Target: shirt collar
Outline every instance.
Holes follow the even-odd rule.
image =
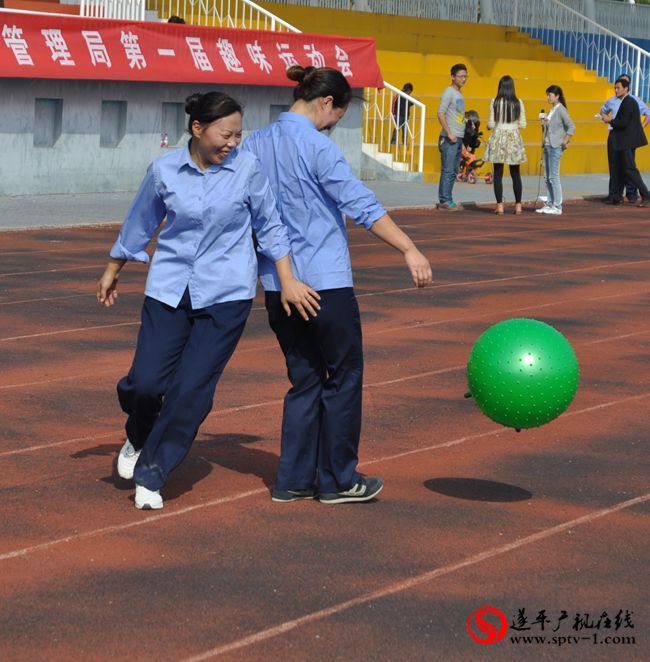
[[[279,115],[278,120],[280,122],[293,122],[302,125],[302,126],[316,130],[316,126],[311,119],[304,115],[298,113],[290,112],[284,112]]]
[[[178,169],[179,171],[184,167],[189,167],[202,174],[208,172],[215,172],[223,168],[232,171],[236,169],[235,163],[234,162],[239,151],[238,147],[234,148],[224,162],[220,164],[213,164],[204,170],[202,170],[194,161],[191,156],[189,148],[191,142],[190,138],[185,148],[181,152],[180,160]]]

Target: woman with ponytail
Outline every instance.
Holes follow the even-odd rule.
[[[158,509],[164,507],[160,491],[172,470],[183,460],[212,405],[217,382],[237,345],[249,313],[256,288],[257,264],[252,235],[254,230],[260,252],[275,266],[281,287],[281,307],[289,316],[291,303],[304,318],[316,314],[318,293],[293,278],[289,256],[290,248],[286,229],[279,218],[273,194],[256,158],[238,149],[242,131],[242,109],[238,102],[223,93],[211,92],[189,96],[186,101],[190,139],[187,146],[159,157],[150,165],[110,254],[109,262],[97,286],[97,299],[105,308],[115,304],[119,272],[127,261],[149,262],[147,245],[160,228],[147,279],[140,327],[134,359],[129,373],[117,385],[119,401],[128,418],[126,425],[127,439],[118,456],[117,469],[121,478],[136,480],[135,506],[139,509]]]
[[[491,99],[489,117],[487,127],[492,130],[484,156],[484,161],[493,163],[494,171],[493,185],[497,204],[495,213],[500,215],[504,214],[503,193],[503,186],[502,182],[505,164],[508,164],[513,186],[515,201],[515,214],[522,214],[521,202],[523,189],[520,170],[520,164],[526,161],[526,153],[520,133],[526,126],[526,120],[524,103],[516,97],[514,81],[511,76],[506,75],[500,79],[496,98]]]
[[[541,120],[543,131],[543,154],[545,177],[548,195],[545,205],[535,211],[540,214],[562,215],[562,191],[560,179],[560,160],[570,141],[575,131],[575,125],[568,112],[562,89],[556,85],[551,85],[546,90],[547,99],[552,108]]]
[[[378,495],[384,485],[380,478],[364,478],[356,471],[360,436],[363,365],[360,314],[354,291],[345,215],[402,253],[416,288],[431,283],[431,267],[407,235],[396,226],[372,192],[355,177],[337,146],[321,131],[333,128],[345,114],[353,93],[345,77],[336,69],[293,66],[286,73],[297,84],[293,92],[294,102],[289,111],[280,115],[277,122],[247,137],[243,147],[257,156],[270,181],[291,242],[292,260],[296,276],[319,292],[321,308],[318,317],[306,320],[281,315],[280,285],[275,267],[265,256],[259,256],[260,272],[270,324],[285,355],[291,387],[284,400],[280,464],[272,499],[278,503],[318,497],[321,502],[331,504],[369,500]]]

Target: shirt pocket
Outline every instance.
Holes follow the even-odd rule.
[[[178,183],[165,185],[162,194],[163,201],[167,211],[166,226],[176,232],[182,231],[188,229],[194,229],[201,222],[202,204],[201,191],[196,186]]]
[[[203,223],[213,231],[224,232],[232,231],[241,226],[250,223],[250,212],[244,186],[238,179],[227,177],[222,177],[207,188],[203,204],[203,209],[202,213]]]

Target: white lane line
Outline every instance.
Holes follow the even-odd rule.
[[[364,467],[368,465],[377,464],[408,456],[439,449],[452,447],[471,440],[482,439],[499,434],[512,432],[509,428],[499,427],[486,432],[479,433],[451,440],[437,444],[410,450],[362,462]],[[650,396],[650,392],[644,393],[596,405],[578,410],[571,410],[561,415],[565,418],[584,414],[615,406],[632,402],[646,398]]]
[[[27,339],[65,334],[92,330],[112,328],[137,325],[141,322],[138,321],[136,322],[127,322],[105,325],[72,328],[51,332],[46,332],[10,337],[0,338],[0,342],[5,342],[17,340]]]
[[[546,225],[542,227],[532,228],[519,226],[514,234],[511,228],[478,234],[458,235],[453,233],[445,237],[435,236],[429,244],[429,239],[419,238],[414,239],[418,246],[450,242],[457,242],[463,244],[471,240],[489,239],[502,237],[513,238],[534,234],[552,234],[554,238],[560,239],[564,233],[603,228],[607,230],[621,227],[634,226],[641,226],[645,231],[648,221],[642,218],[638,221],[612,222],[611,224],[606,222],[599,222],[589,225],[578,224],[559,228]],[[430,222],[403,223],[398,221],[399,228],[407,228],[412,230],[433,228],[437,231],[441,230],[438,217]],[[382,246],[376,240],[364,241],[352,239],[350,248],[373,246]]]
[[[628,508],[650,501],[649,493],[556,525],[503,545],[491,548],[460,560],[385,586],[379,589],[354,598],[259,631],[252,634],[185,659],[185,662],[198,662],[253,645],[284,634],[302,626],[336,615],[349,609],[388,597],[409,590],[468,567],[472,566],[546,539],[577,527],[585,525]]]
[[[106,533],[110,533],[119,531],[155,521],[159,519],[180,515],[200,509],[233,501],[268,492],[266,487],[253,490],[220,498],[215,500],[191,506],[156,516],[150,517],[125,524],[106,527],[72,535],[16,550],[0,554],[0,561],[22,556],[61,544],[83,539]],[[378,458],[362,463],[362,467],[389,461],[411,455],[454,446],[469,441],[493,436],[504,432],[506,428],[501,427],[485,432],[467,436],[430,446],[416,449]],[[650,396],[650,392],[593,406],[574,412],[563,414],[566,416],[582,414],[644,398]],[[80,439],[64,442],[71,443]],[[110,435],[101,435],[105,437]]]
[[[0,278],[21,276],[30,275],[47,274],[63,272],[80,271],[93,269],[98,270],[98,264],[92,265],[52,269],[33,271],[20,272],[4,273],[0,273]]]
[[[8,256],[29,257],[41,254],[62,254],[66,255],[70,253],[81,252],[88,253],[94,250],[102,251],[102,257],[104,257],[106,252],[104,245],[94,247],[92,245],[74,248],[70,247],[63,248],[49,249],[31,250],[31,249],[7,251],[0,251],[0,259]]]
[[[130,364],[130,358],[126,367],[106,369],[99,371],[93,369],[92,374],[84,373],[61,377],[58,377],[45,380],[40,380],[4,385],[0,385],[0,391],[32,386],[38,386],[72,380],[82,380],[93,379],[98,375],[107,374],[122,375],[126,373]],[[252,347],[245,347],[238,350],[238,354],[246,354],[261,351],[265,351],[277,349],[280,351],[276,343],[271,343]],[[131,356],[134,350],[128,350]]]
[[[365,336],[372,336],[387,333],[393,333],[397,331],[403,331],[415,328],[434,326],[439,326],[447,323],[451,323],[489,318],[534,310],[554,307],[578,302],[582,303],[598,301],[604,301],[610,299],[617,299],[636,296],[650,293],[650,289],[639,290],[594,297],[580,297],[572,299],[556,300],[546,303],[537,303],[527,306],[498,311],[492,311],[478,315],[474,313],[453,318],[447,318],[440,320],[423,320],[398,326],[383,328],[364,333]]]
[[[530,234],[546,234],[551,233],[560,240],[563,233],[602,228],[609,230],[613,230],[617,228],[640,225],[645,229],[648,221],[642,217],[639,221],[629,218],[620,221],[598,222],[589,225],[581,223],[560,228],[547,226],[542,226],[534,228],[520,226],[516,228],[515,237],[524,236]],[[0,257],[17,255],[22,256],[29,256],[42,253],[57,253],[66,254],[72,252],[104,251],[111,244],[98,241],[98,243],[78,248],[34,249],[4,251],[0,250]],[[434,237],[435,242],[443,242],[456,241],[464,244],[468,240],[506,236],[511,238],[513,228],[475,234],[459,235],[451,235],[447,237]],[[439,216],[430,221],[418,222],[412,219],[413,214],[408,213],[408,222],[397,221],[401,228],[415,229],[422,228],[440,228],[440,221]],[[351,237],[351,247],[363,245],[381,246],[383,244],[375,239],[368,242],[356,241],[365,235],[353,233]],[[99,229],[109,231],[108,225],[115,225],[115,235],[119,231],[120,221],[116,221],[98,226],[85,226],[84,229]],[[66,235],[80,234],[72,228],[72,232],[65,232]],[[64,230],[64,228],[43,228],[50,229]],[[422,207],[414,207],[411,209],[422,209]],[[67,238],[60,241],[66,242]]]
[[[583,343],[583,345],[587,346],[594,345],[606,342],[628,338],[637,337],[641,335],[645,335],[650,332],[650,328],[642,331],[631,333],[621,335],[612,337],[608,337]]]
[[[428,292],[441,289],[475,287],[481,285],[501,282],[516,281],[529,278],[550,277],[599,269],[613,268],[617,266],[626,266],[650,263],[650,260],[639,260],[619,263],[597,265],[590,267],[580,268],[555,272],[541,272],[525,275],[483,280],[457,282],[435,285],[417,291],[419,296],[425,296]],[[108,328],[116,326],[137,325],[139,321],[113,325],[101,325],[68,329],[42,333],[0,338],[0,342],[5,342],[40,337]],[[411,287],[392,290],[387,290],[357,294],[357,298],[375,297],[390,294],[395,294],[415,291],[415,287]],[[255,307],[252,312],[256,312],[265,309],[262,307]],[[556,305],[553,303],[545,305]]]
[[[95,292],[85,292],[85,293],[66,295],[58,295],[49,297],[45,297],[29,299],[6,301],[0,301],[0,306],[18,305],[48,301],[87,297],[91,297],[95,298]]]
[[[85,373],[72,375],[63,377],[59,377],[51,379],[5,385],[0,385],[0,391],[15,389],[33,386],[42,386],[47,384],[58,383],[73,380],[77,380],[81,381],[87,379],[93,379],[100,375],[125,373],[125,369],[119,370],[113,367],[112,369],[98,370],[92,370],[92,374]]]
[[[462,321],[477,320],[497,315],[501,316],[521,312],[578,302],[599,301],[610,299],[618,299],[650,293],[648,289],[596,297],[568,299],[506,310],[495,313],[494,311],[480,315],[473,314],[454,318],[446,318],[442,320],[422,321],[403,324],[397,327],[391,327],[380,329],[376,329],[364,332],[364,337],[368,338],[385,333],[424,328]],[[0,386],[0,390],[4,390],[55,383],[75,379],[92,379],[96,374],[119,373],[124,372],[124,369],[95,372],[91,375],[85,374],[21,383]],[[650,330],[637,332],[637,333],[606,337],[598,340],[579,343],[579,346],[586,346],[603,342],[609,342],[624,338],[647,334]],[[278,346],[273,343],[254,347],[243,347],[238,349],[237,354],[271,350]],[[255,311],[263,311],[262,307],[251,309]]]
[[[120,439],[124,431],[121,429],[99,435],[76,438],[45,444],[0,452],[0,457],[17,455],[35,451],[68,445],[82,441],[89,441],[109,437]],[[465,363],[463,364],[388,380],[364,384],[364,389],[390,385],[428,377],[438,374],[442,374],[466,369]],[[277,399],[221,409],[211,412],[206,419],[219,416],[266,407],[280,405],[284,402],[284,398]],[[635,395],[603,403],[584,409],[566,412],[563,416],[575,415],[641,399],[650,396],[650,391]],[[420,450],[428,450],[436,447],[428,447]],[[421,452],[419,449],[408,453]],[[459,442],[446,442],[452,445]]]
[[[433,290],[458,287],[463,288],[496,283],[546,277],[551,277],[576,273],[580,273],[594,270],[609,269],[621,266],[630,266],[642,264],[649,264],[650,260],[636,260],[617,263],[608,263],[559,271],[552,271],[538,272],[514,276],[468,281],[456,281],[449,283],[429,286],[418,291],[422,293],[427,293]],[[380,296],[387,294],[392,294],[408,292],[415,290],[413,286],[405,288],[358,294],[356,298]]]
[[[34,552],[41,551],[65,543],[82,540],[104,534],[109,534],[178,515],[185,514],[203,508],[232,502],[269,491],[265,487],[256,489],[183,508],[177,511],[173,511],[151,516],[136,520],[125,524],[109,526],[52,540],[47,542],[0,554],[0,561],[24,556]]]

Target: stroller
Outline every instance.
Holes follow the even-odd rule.
[[[456,181],[460,182],[475,183],[481,178],[489,185],[492,181],[492,173],[488,173],[484,176],[479,174],[479,170],[485,163],[477,157],[476,152],[481,143],[482,132],[479,131],[480,121],[477,111],[470,110],[465,113],[466,122],[459,171],[456,177]]]

